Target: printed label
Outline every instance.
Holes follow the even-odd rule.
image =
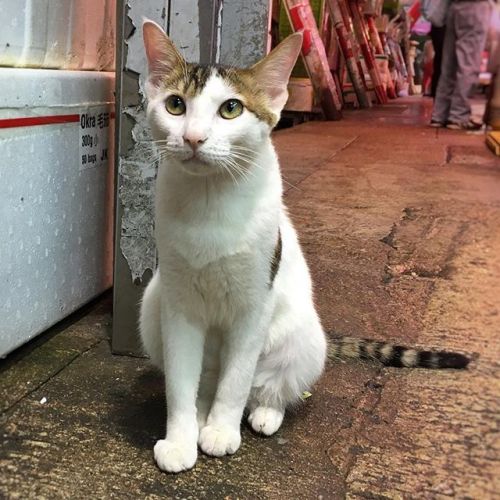
[[[83,170],[94,167],[98,167],[108,162],[109,130],[111,115],[108,106],[97,106],[88,109],[84,112],[80,114],[80,119],[79,128],[80,132],[79,137],[79,170]]]

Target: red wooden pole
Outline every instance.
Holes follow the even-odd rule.
[[[344,25],[348,32],[349,37],[353,51],[354,59],[356,60],[356,64],[358,68],[358,72],[362,80],[365,91],[369,90],[365,77],[364,70],[360,60],[361,53],[359,45],[351,26],[351,16],[349,8],[346,0],[338,0],[338,5],[342,15]]]
[[[387,94],[388,98],[393,99],[397,97],[396,91],[395,88],[395,83],[393,80],[392,75],[389,75],[389,77],[387,83]],[[385,55],[386,53],[389,58],[390,51],[390,47],[389,49],[386,39],[386,33],[382,32],[379,35],[380,41],[382,45]]]
[[[380,39],[378,31],[375,25],[374,19],[372,15],[367,15],[369,16],[365,16],[367,23],[369,36],[376,55],[377,54],[384,54],[384,50]]]
[[[310,78],[315,91],[318,95],[326,118],[335,120],[341,118],[341,112],[342,104],[339,90],[331,74],[325,49],[318,30],[315,19],[308,0],[285,0],[284,4],[292,26],[295,31],[303,31],[304,41],[303,39],[302,54]]]
[[[364,83],[357,66],[351,41],[340,9],[338,0],[327,0],[327,3],[340,46],[352,84],[358,100],[359,106],[363,108],[370,107],[371,103],[365,90]]]
[[[349,2],[349,6],[354,29],[364,57],[365,63],[370,74],[374,87],[375,94],[379,103],[384,104],[388,102],[387,94],[383,87],[379,72],[375,62],[375,59],[366,35],[366,26],[363,17],[360,12],[359,4],[355,0]]]

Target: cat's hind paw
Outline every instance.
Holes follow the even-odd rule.
[[[248,417],[248,422],[256,432],[269,436],[273,434],[278,430],[282,423],[284,415],[284,412],[271,407],[259,406],[250,413]]]
[[[197,451],[196,446],[189,446],[185,444],[169,441],[162,439],[164,440],[158,440],[154,447],[154,457],[158,466],[162,471],[176,473],[190,469],[195,465],[197,457]]]
[[[202,451],[206,454],[211,456],[220,457],[229,454],[234,454],[240,446],[241,442],[241,437],[239,429],[235,429],[229,426],[225,426],[207,425],[201,430],[198,443]]]

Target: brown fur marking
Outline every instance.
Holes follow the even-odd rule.
[[[269,108],[268,103],[268,98],[265,92],[261,87],[255,77],[254,72],[250,69],[224,68],[220,66],[217,70],[219,75],[239,94],[243,97],[243,103],[246,108],[257,116],[261,120],[273,127],[277,124],[278,118]]]
[[[273,258],[271,262],[270,277],[270,287],[272,286],[280,265],[282,253],[282,243],[281,232],[278,228],[278,240],[275,247]]]
[[[250,69],[240,69],[229,67],[216,67],[215,68],[217,72],[234,91],[241,96],[243,105],[260,119],[272,127],[276,125],[278,118],[269,108],[268,103],[268,98],[265,92],[258,83],[255,78],[254,72]],[[193,97],[201,92],[205,86],[211,74],[214,67],[188,63],[176,65],[168,74],[165,74],[161,80],[161,86],[165,89],[175,93],[185,98]]]

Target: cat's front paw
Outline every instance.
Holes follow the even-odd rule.
[[[154,458],[159,468],[163,471],[175,473],[191,469],[195,464],[197,457],[197,450],[196,445],[192,446],[186,444],[174,442],[162,439],[164,440],[158,440],[154,447]]]
[[[284,415],[284,412],[270,407],[259,406],[252,411],[248,417],[248,421],[249,423],[255,431],[263,434],[269,436],[273,434],[278,430],[282,423]]]
[[[224,425],[207,425],[201,430],[198,443],[202,451],[208,455],[219,457],[229,454],[234,454],[240,446],[241,442],[240,430],[233,427]]]

